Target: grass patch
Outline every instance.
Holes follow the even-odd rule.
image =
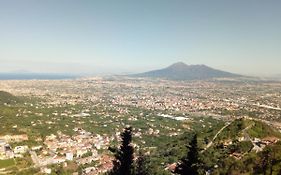
[[[15,164],[14,160],[12,159],[8,159],[6,160],[0,160],[0,168],[6,168],[12,166],[16,165]]]

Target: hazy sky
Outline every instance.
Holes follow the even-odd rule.
[[[15,71],[50,72],[93,73],[108,73],[139,72],[164,67],[178,61],[183,61],[188,64],[205,64],[212,67],[237,73],[257,75],[281,74],[281,0],[275,0],[161,0],[52,0],[5,0],[0,0],[0,72]]]

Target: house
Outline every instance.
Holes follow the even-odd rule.
[[[84,148],[77,150],[77,157],[81,157],[89,151],[86,149],[82,149]]]
[[[41,150],[43,148],[40,144],[39,146],[34,146],[30,149],[33,151]]]
[[[45,174],[51,174],[52,170],[49,168],[48,168],[44,167],[46,168],[41,168],[41,172]]]
[[[94,167],[88,167],[84,169],[84,172],[87,174],[91,172],[96,170],[96,168]]]
[[[73,159],[73,153],[69,152],[70,153],[66,153],[66,160],[72,161]]]
[[[230,155],[231,156],[237,159],[241,159],[242,155],[243,154],[235,152]]]
[[[53,163],[56,164],[62,163],[66,161],[67,160],[63,157],[59,157],[55,156],[53,159]]]
[[[16,146],[14,149],[14,153],[17,154],[23,154],[27,152],[28,148],[28,146]]]
[[[262,138],[262,142],[263,142],[267,145],[277,143],[275,142],[279,141],[279,139],[275,137],[267,137],[263,139]]]
[[[262,151],[264,146],[261,145],[261,147],[255,144],[253,145],[255,146],[251,149],[256,152],[256,153]]]
[[[242,136],[238,138],[238,141],[241,142],[246,140],[247,139],[243,136]]]
[[[7,158],[9,159],[14,158],[14,154],[13,151],[9,150],[10,151],[6,151],[6,158]]]
[[[77,163],[80,164],[84,165],[85,164],[89,164],[93,162],[94,161],[98,160],[98,158],[94,156],[90,156],[92,157],[87,157],[76,160]]]
[[[176,170],[177,164],[178,163],[171,163],[173,164],[168,164],[165,169],[165,170],[169,170],[170,172],[174,172]]]

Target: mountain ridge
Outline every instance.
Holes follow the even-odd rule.
[[[203,64],[193,65],[188,65],[183,62],[177,62],[167,67],[162,69],[154,70],[142,73],[130,75],[130,76],[137,77],[161,78],[173,80],[200,80],[216,78],[220,78],[239,77],[243,77],[240,75],[236,74],[211,68]]]

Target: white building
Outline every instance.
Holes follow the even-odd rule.
[[[16,146],[14,149],[14,153],[17,154],[23,154],[27,152],[28,148],[28,146]]]
[[[73,159],[73,153],[66,153],[66,160],[72,161]]]

